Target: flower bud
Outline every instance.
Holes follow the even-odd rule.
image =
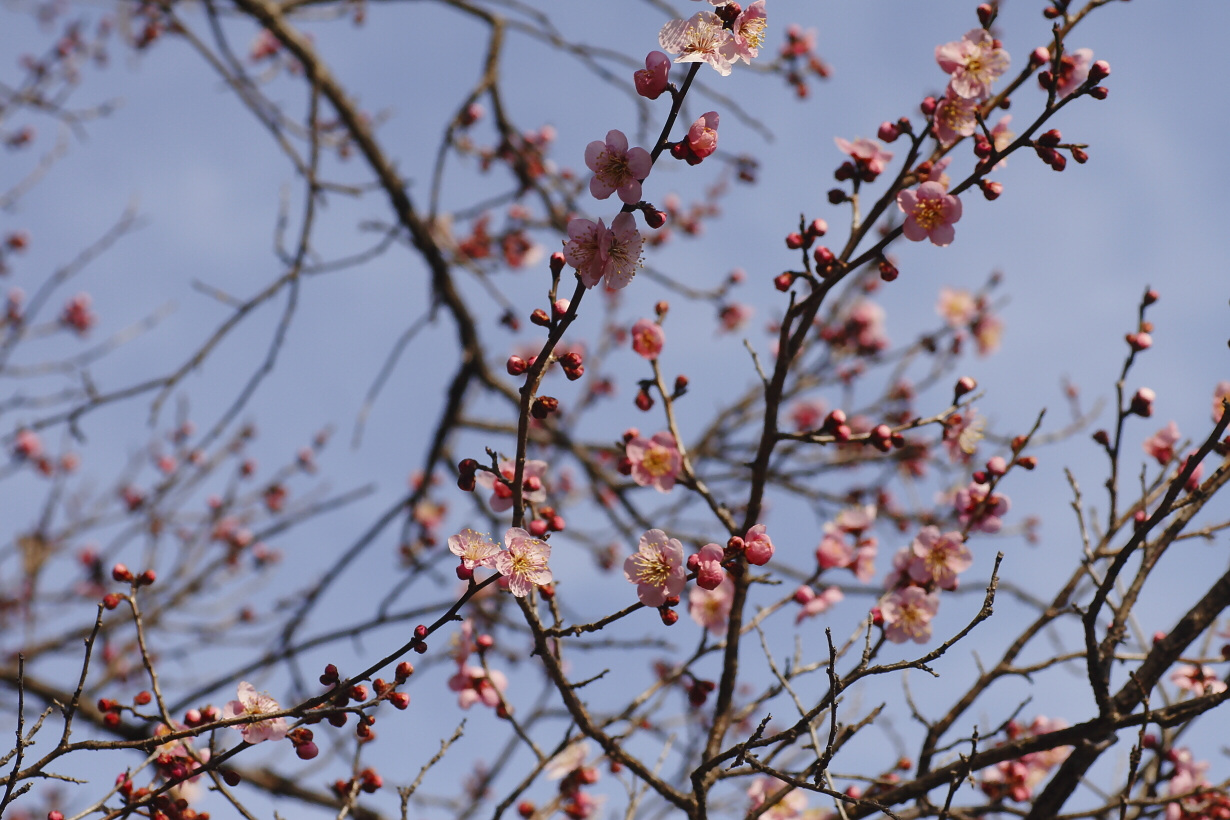
[[[896,123],[885,121],[879,127],[877,134],[878,138],[887,143],[892,143],[900,136],[900,132]]]
[[[1096,60],[1090,67],[1087,80],[1095,84],[1099,83],[1107,77],[1110,73],[1110,67],[1107,61],[1103,60]]]
[[[545,327],[550,325],[550,318],[544,309],[539,308],[534,310],[530,318],[531,323],[536,325]]]
[[[553,276],[558,277],[561,273],[566,263],[565,255],[561,252],[557,251],[551,254],[549,261],[550,269]]]
[[[785,272],[774,278],[774,285],[776,289],[782,292],[785,292],[789,290],[793,284],[794,278],[794,274],[787,272]]]
[[[788,249],[795,250],[802,248],[804,245],[804,239],[802,235],[796,232],[788,234],[785,241]]]
[[[667,217],[666,212],[646,207],[643,212],[647,226],[655,230],[660,228],[665,224]]]
[[[977,388],[977,382],[971,377],[966,376],[958,379],[954,388],[954,394],[957,399],[973,391]]]

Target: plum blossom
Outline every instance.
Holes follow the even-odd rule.
[[[722,546],[715,543],[711,543],[704,546],[696,556],[696,584],[703,589],[708,590],[716,589],[727,577],[723,565],[725,551]]]
[[[981,27],[970,31],[959,41],[952,42],[936,47],[935,56],[940,68],[951,76],[948,88],[959,97],[977,100],[985,99],[990,93],[990,86],[1009,68],[1010,58],[1006,51],[1002,49],[989,32]]]
[[[893,158],[893,153],[885,150],[879,141],[866,138],[859,138],[851,142],[838,136],[834,141],[839,150],[851,157],[856,167],[860,172],[865,171],[874,177],[884,172],[888,162]]]
[[[716,636],[724,634],[733,603],[734,589],[733,582],[727,575],[715,589],[707,590],[699,586],[693,587],[689,594],[689,614],[696,623]]]
[[[849,567],[859,581],[866,583],[871,581],[875,574],[875,561],[878,551],[878,542],[875,537],[860,539],[856,547],[854,561]]]
[[[734,59],[741,59],[749,65],[752,59],[758,56],[759,48],[763,45],[767,23],[765,0],[754,0],[736,18],[731,29],[734,36]]]
[[[929,525],[922,528],[911,545],[913,559],[908,569],[910,578],[921,584],[933,583],[941,589],[952,590],[957,587],[957,575],[972,566],[972,557],[961,534],[955,530],[941,535],[938,527]]]
[[[249,682],[243,680],[238,686],[238,700],[230,701],[222,711],[222,718],[228,720],[238,718],[260,716],[279,712],[282,708],[274,698],[266,692],[257,692]],[[284,717],[277,717],[234,726],[241,731],[244,741],[250,744],[255,744],[268,740],[280,740],[284,738],[288,729],[287,723]]]
[[[643,605],[654,607],[662,606],[668,597],[679,595],[683,590],[686,578],[682,544],[676,539],[670,538],[660,529],[651,529],[642,535],[637,552],[625,559],[624,572],[628,581],[637,585],[638,598]]]
[[[1158,463],[1164,466],[1174,458],[1176,445],[1180,438],[1180,433],[1176,423],[1172,420],[1163,428],[1159,430],[1143,442],[1142,446],[1145,453],[1156,459]]]
[[[979,105],[978,101],[955,95],[950,89],[948,94],[939,101],[933,116],[933,130],[936,137],[942,145],[949,146],[964,137],[972,136],[977,128],[977,116]]]
[[[1230,381],[1222,381],[1217,384],[1214,391],[1212,406],[1212,415],[1214,424],[1220,422],[1224,412],[1223,401],[1230,402]]]
[[[459,557],[466,569],[472,570],[478,567],[491,567],[494,563],[495,557],[500,550],[499,546],[492,541],[489,536],[467,528],[456,535],[450,536],[447,541],[450,552]]]
[[[977,301],[969,290],[941,287],[936,307],[937,313],[954,329],[960,329],[968,325],[978,313]]]
[[[952,463],[967,463],[977,450],[978,442],[983,439],[986,421],[975,408],[969,406],[964,413],[951,415],[944,428],[943,442]]]
[[[601,219],[596,223],[576,217],[568,223],[569,240],[565,243],[564,254],[567,263],[578,271],[586,287],[593,287],[604,279],[609,289],[621,289],[629,284],[634,276],[641,260],[642,238],[635,224],[635,219],[631,213],[619,213],[608,229]]]
[[[582,739],[571,743],[548,761],[543,770],[549,780],[560,780],[585,765],[590,753],[590,746],[589,741]]]
[[[1207,694],[1217,694],[1227,690],[1227,684],[1219,678],[1213,670],[1203,665],[1196,665],[1182,664],[1177,667],[1170,677],[1172,682],[1176,684],[1180,689],[1190,692],[1197,697]]]
[[[585,151],[585,164],[594,174],[590,181],[589,190],[594,197],[601,200],[606,199],[613,193],[618,193],[620,200],[627,204],[634,204],[640,201],[642,192],[641,182],[648,176],[652,166],[652,160],[648,151],[639,147],[629,149],[626,136],[620,130],[610,130],[604,141],[598,140],[590,142]]]
[[[1174,772],[1168,784],[1167,796],[1175,801],[1166,805],[1165,820],[1220,820],[1230,815],[1230,796],[1222,789],[1213,788],[1205,776],[1209,765],[1207,761],[1196,762],[1190,750],[1186,747],[1173,750]]]
[[[988,355],[995,352],[999,347],[1003,332],[1004,322],[997,316],[988,312],[984,312],[975,320],[972,330],[980,355]]]
[[[546,501],[547,496],[544,483],[547,466],[546,462],[539,460],[526,460],[523,472],[523,500],[537,505]],[[488,504],[493,512],[502,512],[512,508],[512,490],[504,481],[500,481],[491,472],[483,471],[477,473],[475,477],[476,484],[492,491]],[[501,460],[499,464],[500,475],[510,483],[515,477],[515,463],[510,460]]]
[[[734,34],[725,28],[721,19],[714,12],[702,11],[695,14],[687,20],[671,20],[662,27],[659,34],[659,43],[663,50],[676,55],[675,63],[706,62],[723,76],[730,75],[734,61],[737,57],[737,46]]]
[[[628,441],[625,447],[626,454],[631,463],[633,480],[640,486],[651,486],[661,492],[669,492],[673,487],[682,464],[681,456],[675,438],[671,433],[664,431],[656,434],[648,441],[637,436]]]
[[[794,595],[794,600],[803,606],[796,617],[796,624],[807,618],[813,617],[826,611],[845,597],[842,592],[837,586],[831,586],[818,594],[809,586],[801,586]]]
[[[659,51],[651,51],[645,58],[645,68],[634,72],[634,84],[638,95],[654,101],[667,89],[669,81],[670,58],[665,54]]]
[[[795,820],[805,815],[808,801],[805,791],[795,788],[786,792],[781,799],[759,816],[768,820]],[[788,785],[779,779],[767,776],[755,778],[746,792],[751,803],[750,808],[753,811],[759,807],[770,797]]]
[[[448,688],[452,691],[458,692],[458,705],[463,709],[468,709],[477,702],[494,708],[500,705],[500,693],[507,689],[507,677],[501,672],[492,668],[489,672],[480,666],[461,664],[455,674],[448,679]]]
[[[758,524],[749,529],[744,538],[744,549],[746,558],[751,564],[761,566],[768,563],[774,555],[774,546],[766,531],[766,525]]]
[[[1010,502],[1007,497],[996,494],[989,494],[989,485],[971,481],[967,487],[959,489],[954,496],[954,508],[957,512],[959,521],[973,531],[980,531],[992,534],[998,532],[1002,526],[1002,516],[1010,509]]]
[[[913,242],[928,239],[935,245],[943,247],[951,243],[956,235],[952,225],[961,219],[962,205],[957,197],[946,192],[942,185],[936,182],[924,182],[915,189],[900,191],[897,197],[897,205],[906,215],[902,233]]]
[[[1018,802],[1026,802],[1031,799],[1035,788],[1042,784],[1050,771],[1064,761],[1070,753],[1072,747],[1060,746],[1055,748],[1025,755],[1019,758],[1001,762],[985,771],[980,787],[985,794],[997,800],[1007,797]],[[1022,727],[1013,720],[1008,725],[1009,740],[1041,735],[1068,727],[1065,721],[1038,716],[1029,727]]]
[[[532,536],[524,529],[518,527],[508,528],[504,536],[507,550],[497,553],[493,560],[493,565],[496,570],[508,578],[508,589],[515,597],[525,597],[535,586],[549,584],[553,581],[552,573],[548,566],[551,548],[547,542]]]
[[[821,399],[802,399],[794,403],[789,410],[789,416],[796,430],[800,432],[817,429],[822,425],[829,406]]]
[[[821,569],[841,568],[851,565],[855,558],[855,547],[849,543],[842,532],[834,525],[826,522],[824,526],[824,534],[819,545],[816,550],[816,558]]]
[[[721,307],[718,318],[720,323],[719,332],[732,333],[737,331],[744,327],[754,313],[754,309],[750,306],[740,302],[732,302]]]
[[[885,638],[894,643],[902,643],[908,640],[923,644],[931,638],[931,622],[938,610],[939,602],[938,594],[934,592],[928,593],[918,587],[910,586],[890,592],[880,603],[880,610],[883,616]]]
[[[649,319],[643,317],[633,325],[630,332],[632,349],[639,355],[648,360],[654,360],[660,355],[665,343],[665,333],[660,324]]]
[[[871,528],[877,517],[877,507],[873,504],[845,508],[837,515],[833,523],[845,533],[858,534]]]
[[[704,114],[692,123],[687,134],[687,143],[692,153],[698,161],[702,160],[711,155],[716,151],[718,140],[718,128],[720,117],[716,111],[711,111]]]
[[[1070,95],[1086,82],[1093,59],[1093,50],[1086,48],[1066,53],[1061,57],[1056,92],[1058,97],[1063,98]]]

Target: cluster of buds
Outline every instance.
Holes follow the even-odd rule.
[[[786,236],[786,246],[793,250],[810,248],[814,241],[827,233],[828,228],[826,220],[816,218],[801,232],[795,232]]]
[[[311,760],[318,756],[320,750],[314,742],[314,735],[312,730],[306,727],[301,727],[289,731],[286,736],[294,746],[296,754],[301,760]]]
[[[685,138],[676,143],[671,143],[669,149],[672,157],[686,162],[690,165],[698,164],[716,151],[718,136],[717,130],[720,117],[717,112],[712,111],[704,114],[691,125]]]
[[[1034,144],[1035,150],[1040,158],[1055,171],[1063,171],[1066,166],[1066,159],[1057,149],[1062,138],[1061,132],[1056,129],[1051,129],[1038,137]]]
[[[478,464],[476,460],[472,458],[465,458],[460,461],[458,465],[458,488],[466,492],[470,492],[474,491],[476,484],[476,473],[478,468]]]
[[[887,452],[891,449],[895,448],[899,449],[905,446],[906,440],[902,434],[894,431],[886,424],[878,424],[868,434],[866,442],[881,452]]]
[[[536,509],[537,517],[528,523],[527,529],[530,534],[537,538],[544,538],[548,532],[562,532],[566,526],[565,518],[559,515],[554,507],[547,505],[543,505]]]
[[[572,351],[559,358],[558,360],[568,380],[574,381],[580,378],[584,373],[583,357],[581,353],[577,351]]]
[[[150,569],[145,570],[139,576],[134,576],[124,563],[117,563],[112,569],[111,575],[115,581],[123,583],[128,583],[138,586],[148,586],[153,584],[156,579],[156,574],[154,570]]]
[[[333,785],[334,792],[340,797],[346,797],[361,792],[370,794],[375,792],[383,786],[383,779],[373,768],[365,768],[356,776],[348,780],[337,780]]]
[[[847,415],[840,409],[833,409],[826,417],[819,431],[822,434],[831,435],[837,442],[844,442],[849,440],[852,434],[851,429],[847,423]]]

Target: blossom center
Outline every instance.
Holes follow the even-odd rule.
[[[671,572],[671,567],[668,562],[660,552],[656,551],[652,554],[638,553],[634,558],[639,582],[651,586],[660,588],[664,587]]]
[[[642,461],[642,465],[646,472],[655,477],[667,474],[671,471],[671,452],[666,448],[659,445],[653,445],[646,452]]]
[[[741,35],[751,48],[758,50],[764,41],[767,24],[766,18],[756,18],[745,22],[741,28]]]
[[[618,188],[633,178],[628,164],[626,155],[606,150],[595,160],[598,167],[597,175],[608,184]]]
[[[942,211],[943,203],[941,199],[935,199],[920,197],[916,201],[912,214],[916,222],[925,230],[930,231],[944,222]]]

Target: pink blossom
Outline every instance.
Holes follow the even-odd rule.
[[[1056,91],[1058,97],[1062,98],[1070,95],[1087,81],[1094,52],[1086,47],[1064,54],[1060,61],[1060,67]]]
[[[878,551],[878,540],[872,537],[860,540],[855,550],[854,561],[849,567],[859,581],[867,583],[873,579],[875,574],[875,561]]]
[[[472,570],[478,567],[492,567],[496,555],[500,550],[499,546],[492,541],[489,536],[467,528],[456,535],[450,536],[447,541],[450,552],[459,557],[466,569]]]
[[[871,354],[884,350],[890,343],[886,331],[886,315],[884,309],[876,303],[865,299],[861,299],[850,308],[844,319],[845,331],[859,353]]]
[[[1170,421],[1164,428],[1160,429],[1142,443],[1145,453],[1153,457],[1163,466],[1170,462],[1174,457],[1174,449],[1180,438],[1180,433],[1175,421]]]
[[[1007,149],[1016,138],[1016,134],[1010,130],[1008,126],[1012,119],[1012,115],[1003,115],[991,129],[992,143],[996,151],[1001,152]],[[999,170],[1006,166],[1007,158],[1001,160],[995,165],[993,170]]]
[[[661,530],[651,529],[641,536],[637,552],[625,559],[624,572],[628,581],[637,585],[638,598],[642,604],[652,607],[662,606],[668,597],[679,595],[685,586],[686,573],[683,563],[683,545],[676,539],[670,538]]]
[[[763,45],[767,23],[765,0],[754,0],[736,18],[731,29],[735,41],[734,59],[741,59],[749,65],[752,59],[758,56],[759,48]]]
[[[1216,694],[1226,691],[1228,685],[1219,678],[1211,668],[1201,665],[1195,665],[1181,664],[1171,673],[1170,678],[1180,689],[1190,692],[1197,697],[1207,694]]]
[[[12,451],[15,458],[35,460],[41,457],[44,451],[42,441],[36,433],[28,429],[21,429],[16,433]]]
[[[743,303],[734,302],[723,306],[719,312],[720,332],[736,332],[744,326],[754,313],[753,308]]]
[[[257,692],[249,682],[243,681],[238,685],[237,699],[228,703],[221,714],[227,720],[244,717],[254,717],[281,712],[281,707],[273,697],[265,692]],[[268,740],[280,740],[284,738],[288,729],[287,723],[284,717],[277,717],[234,726],[242,732],[243,740],[253,745]]]
[[[796,430],[800,432],[817,429],[822,425],[829,406],[821,399],[803,399],[794,403],[789,410],[789,416]]]
[[[564,253],[568,263],[578,270],[586,287],[593,287],[605,278],[606,288],[618,290],[626,287],[632,280],[641,261],[642,240],[632,213],[621,213],[614,218],[610,230],[605,227],[600,219],[596,226],[586,220],[573,219],[568,226],[570,241],[566,244]],[[578,234],[574,234],[573,225],[579,221]]]
[[[523,472],[523,500],[536,504],[544,503],[547,498],[544,482],[548,464],[540,460],[526,460]],[[488,504],[493,512],[502,512],[512,508],[512,489],[503,481],[499,481],[491,472],[481,471],[474,476],[476,484],[492,491]],[[515,463],[510,460],[502,460],[499,464],[500,475],[510,483],[515,478]]]
[[[565,244],[564,253],[567,263],[578,271],[585,286],[592,287],[605,278],[606,286],[611,289],[622,289],[632,280],[641,261],[642,238],[635,226],[635,218],[629,213],[619,213],[608,230],[601,219],[596,223],[576,217],[568,223],[569,240]]]
[[[642,190],[641,181],[648,176],[652,166],[650,154],[645,149],[638,147],[629,149],[626,136],[620,130],[610,130],[604,141],[596,140],[589,143],[585,151],[586,166],[594,173],[589,185],[590,192],[596,198],[602,200],[617,192],[621,201],[627,204],[634,204],[640,201]]]
[[[796,820],[805,816],[808,800],[806,793],[802,790],[795,788],[786,792],[781,799],[759,816],[768,820]],[[754,779],[746,792],[751,803],[750,808],[754,810],[760,807],[767,799],[789,784],[767,775]]]
[[[688,145],[692,152],[698,160],[702,160],[711,155],[716,151],[718,139],[719,114],[713,110],[704,114],[691,124],[688,131],[687,138]]]
[[[1220,422],[1224,411],[1223,402],[1230,402],[1230,381],[1221,381],[1215,387],[1212,406],[1212,415],[1214,424]]]
[[[458,671],[447,680],[449,689],[458,693],[458,705],[463,709],[468,709],[477,702],[493,708],[500,704],[500,693],[507,689],[507,678],[501,671],[492,669],[489,673],[480,666],[468,665],[459,665]]]
[[[948,194],[940,184],[935,182],[924,182],[917,189],[899,191],[897,198],[898,207],[907,215],[903,230],[904,235],[913,242],[928,239],[937,246],[946,246],[954,240],[955,232],[952,225],[961,219],[962,209],[960,200],[955,196]]]
[[[800,623],[805,619],[823,613],[844,598],[842,591],[837,586],[830,586],[818,595],[810,586],[802,586],[796,591],[794,599],[803,606],[796,617],[796,623]]]
[[[960,329],[968,325],[978,313],[978,303],[969,290],[941,287],[936,308],[937,313],[954,329]]]
[[[978,442],[983,439],[987,420],[980,416],[976,408],[968,407],[964,412],[950,416],[944,428],[943,442],[952,463],[968,463],[971,457],[977,450]]]
[[[827,522],[824,526],[824,534],[820,543],[816,550],[816,558],[821,569],[843,568],[852,564],[855,558],[855,547],[849,543],[839,529]]]
[[[962,97],[955,94],[950,89],[948,94],[939,101],[933,117],[933,130],[936,137],[942,145],[949,146],[961,139],[973,135],[977,127],[977,114],[980,104],[975,100]]]
[[[939,599],[937,592],[928,593],[919,587],[912,586],[895,590],[879,602],[884,621],[885,638],[894,643],[902,643],[908,640],[923,644],[931,638],[931,622],[938,609]]]
[[[638,435],[626,443],[625,452],[632,465],[632,477],[639,486],[651,486],[661,492],[669,492],[673,487],[682,464],[681,456],[674,436],[667,431],[656,433],[648,442]]]
[[[711,543],[704,546],[697,555],[696,574],[696,584],[703,589],[710,590],[716,589],[726,577],[726,573],[722,565],[724,558],[725,551],[723,547],[715,543]]]
[[[548,543],[532,536],[524,529],[517,527],[507,529],[504,538],[507,550],[497,553],[493,559],[493,566],[500,573],[508,578],[508,589],[515,597],[525,597],[535,586],[549,584],[554,580],[548,565],[551,549]]]
[[[585,766],[590,753],[590,743],[583,739],[571,743],[548,761],[543,770],[549,780],[560,780],[575,771]]]
[[[834,139],[838,148],[853,159],[856,166],[860,171],[866,171],[875,177],[884,172],[888,162],[892,159],[894,153],[884,150],[879,141],[866,138],[859,138],[852,142],[840,137]]]
[[[724,635],[732,606],[734,593],[734,584],[727,575],[715,590],[707,590],[698,586],[693,587],[689,594],[689,613],[696,623],[715,635]]]
[[[649,319],[642,318],[633,325],[630,332],[632,348],[637,354],[648,360],[654,360],[661,354],[665,341],[664,330],[660,324]]]
[[[957,585],[957,575],[972,566],[972,557],[960,532],[954,531],[941,535],[937,526],[924,526],[912,543],[913,559],[909,567],[909,575],[915,581],[922,584],[933,583],[942,589],[953,590]]]
[[[659,43],[663,50],[672,54],[678,54],[675,63],[706,62],[723,76],[730,75],[733,61],[737,58],[736,51],[737,47],[733,33],[726,29],[720,18],[712,12],[702,11],[695,14],[687,20],[671,20],[662,27],[659,34]]]
[[[837,528],[847,533],[858,534],[870,528],[874,524],[877,514],[877,507],[873,504],[869,504],[845,509],[838,514],[834,522]]]
[[[744,537],[745,549],[745,554],[749,563],[760,566],[767,564],[774,554],[774,546],[766,531],[766,526],[761,523],[750,528]]]
[[[991,84],[1007,70],[1010,62],[1009,55],[996,42],[986,29],[978,28],[970,31],[960,40],[936,47],[935,54],[937,62],[942,70],[951,75],[949,87],[955,94],[961,97],[979,100],[986,98],[990,93]]]
[[[1010,509],[1010,502],[1007,497],[996,494],[989,494],[989,485],[971,481],[968,486],[957,491],[954,497],[954,506],[960,522],[971,530],[992,533],[998,532],[1002,526],[1001,517]]]
[[[999,347],[1003,332],[1004,325],[1002,319],[992,313],[984,312],[975,320],[972,330],[980,355],[987,355],[996,351]]]
[[[1006,797],[1018,802],[1026,802],[1032,799],[1034,790],[1045,780],[1049,772],[1065,760],[1070,753],[1072,747],[1060,746],[1048,750],[1027,754],[1015,759],[1001,762],[986,770],[980,785],[982,791],[993,799],[1002,799]],[[1028,728],[1022,729],[1015,721],[1011,721],[1008,728],[1009,738],[1034,737],[1068,727],[1066,722],[1038,716]]]
[[[668,87],[671,62],[667,55],[659,51],[651,51],[645,58],[645,68],[634,72],[634,84],[637,92],[640,96],[653,100],[657,99]]]

